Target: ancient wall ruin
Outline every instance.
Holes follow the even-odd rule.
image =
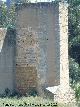
[[[37,88],[41,95],[41,93],[44,93],[39,89],[43,88],[45,89],[48,87],[53,87],[52,93],[54,91],[54,87],[57,86],[57,90],[54,93],[54,101],[63,102],[70,102],[74,101],[74,93],[69,86],[69,77],[68,58],[68,10],[67,6],[69,6],[65,3],[61,3],[57,4],[51,3],[36,3],[38,4],[23,5],[18,8],[19,9],[17,12],[17,33],[18,33],[17,37],[20,37],[23,42],[24,38],[21,37],[23,36],[31,38],[29,35],[25,33],[27,32],[31,33],[30,32],[34,33],[33,37],[32,38],[37,38],[35,43],[32,46],[34,52],[35,50],[34,45],[37,46],[36,50],[37,54],[36,60],[36,62],[32,64],[31,65],[28,61],[28,66],[31,66],[35,67],[35,73],[37,73],[37,80],[39,81],[35,81]],[[29,45],[29,40],[27,38],[27,42],[25,40],[24,43],[25,44],[27,43],[26,48],[27,49],[29,49],[30,46],[33,42],[31,40]],[[20,49],[22,48],[17,46],[17,53],[20,53]],[[31,61],[33,59],[27,56],[27,58],[23,58],[23,63],[28,58],[30,58]],[[23,54],[22,54],[18,56],[17,55],[18,61],[19,61]],[[21,64],[19,65],[22,66],[22,63],[18,62],[17,64]],[[21,52],[25,53],[25,49]],[[17,39],[16,43],[18,43],[18,40],[20,39]],[[19,72],[25,72],[21,70],[20,70]],[[28,87],[33,87],[30,83],[30,86]],[[25,76],[29,74],[25,73]],[[28,86],[26,84],[26,88],[26,90]],[[22,45],[20,46],[24,47],[24,45]],[[32,54],[32,55],[29,53],[32,57],[33,53]],[[32,73],[33,77],[35,76]],[[20,45],[22,43],[21,41]],[[32,71],[28,72],[30,73]],[[34,82],[33,79],[32,82]],[[22,91],[24,89],[23,87]],[[27,68],[27,65],[25,65],[26,66]],[[28,84],[29,80],[27,83]],[[29,46],[27,46],[28,44]],[[19,76],[19,74],[17,75]],[[17,78],[19,79],[21,78]],[[26,81],[24,82],[26,83]],[[19,33],[20,32],[22,33]],[[17,73],[17,70],[16,71]]]
[[[26,7],[22,6],[17,12],[17,23],[16,27],[17,27],[16,43],[17,51],[16,49],[17,54],[16,56],[17,62],[16,69],[16,73],[18,70],[17,66],[19,65],[19,70],[21,66],[23,69],[28,70],[28,67],[35,68],[35,74],[37,74],[38,81],[36,81],[37,85],[38,85],[42,86],[46,88],[46,87],[51,86],[58,85],[59,83],[57,76],[58,74],[57,75],[56,64],[56,56],[55,58],[56,52],[55,54],[56,47],[55,42],[56,44],[55,29],[55,6],[56,5],[47,3],[44,3],[40,4],[34,4],[26,5]],[[24,79],[26,76],[30,77],[30,74],[26,71]],[[18,72],[23,72],[23,73],[22,77],[24,75],[24,71],[23,71],[22,70]],[[28,84],[27,79],[25,80],[27,81],[23,82]],[[22,79],[18,78],[16,78],[22,81],[23,81]],[[33,83],[34,85],[34,82],[35,81],[31,80]],[[31,85],[30,83],[30,87],[34,87]],[[27,88],[29,86],[26,86],[26,90]],[[17,74],[18,76],[20,75],[18,74]],[[34,76],[33,73],[32,75]],[[38,86],[37,88],[39,88]],[[31,74],[31,71],[30,72]]]
[[[68,57],[68,16],[67,18],[68,13],[67,4],[65,3],[56,4],[52,3],[32,3],[28,4],[21,4],[16,10],[16,36],[14,32],[14,31],[2,29],[0,29],[0,32],[4,32],[0,34],[0,38],[4,40],[1,40],[0,43],[0,92],[3,93],[7,87],[8,88],[12,91],[12,90],[16,90],[22,94],[24,94],[28,92],[28,90],[32,89],[36,90],[40,94],[42,94],[44,89],[48,87],[53,87],[53,90],[50,91],[53,92],[55,86],[57,86],[57,90],[53,93],[54,97],[54,101],[63,102],[72,102],[74,99],[74,93],[69,86],[69,78]]]

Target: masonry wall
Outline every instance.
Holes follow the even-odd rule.
[[[52,89],[51,92],[54,91],[54,86],[57,86],[57,90],[54,93],[54,101],[59,101],[57,102],[64,103],[73,102],[75,101],[74,96],[74,92],[69,86],[69,78],[68,57],[68,19],[67,14],[68,16],[68,11],[65,3],[60,3],[56,5],[52,3],[43,3],[31,4],[32,3],[24,5],[23,4],[17,8],[16,25],[16,32],[12,29],[1,29],[0,27],[0,94],[4,92],[6,88],[10,89],[12,91],[16,89],[18,91],[23,94],[28,93],[31,91],[38,91],[40,95],[42,94],[44,89],[46,89],[46,87],[53,87],[53,91]]]
[[[56,101],[62,103],[74,102],[75,101],[74,92],[70,87],[69,84],[69,77],[68,58],[68,13],[67,4],[62,2],[58,4],[49,3],[45,3],[29,4],[21,5],[21,6],[16,9],[18,9],[17,14],[17,21],[16,28],[17,26],[16,44],[17,42],[16,49],[16,53],[17,51],[16,58],[16,82],[17,90],[25,93],[27,89],[35,87],[35,88],[40,94],[41,95],[46,88],[47,87],[52,87],[53,89],[49,91],[53,93],[53,92],[55,89],[54,96],[54,101]],[[56,91],[54,86],[57,86],[57,88]]]
[[[26,91],[28,87],[36,87],[37,85],[38,90],[40,90],[39,88],[57,85],[59,84],[59,78],[57,78],[57,74],[59,76],[58,71],[57,73],[56,62],[56,41],[55,24],[55,6],[52,2],[52,4],[48,3],[42,3],[40,4],[36,3],[38,4],[23,5],[18,8],[19,9],[17,12],[17,21],[16,28],[17,26],[16,44],[16,65],[16,85],[18,90],[24,90],[24,92]],[[35,82],[34,79],[29,79],[31,78],[35,78]],[[57,17],[56,17],[57,19],[59,18]],[[34,74],[33,72],[34,70]],[[28,69],[29,68],[31,69]],[[23,78],[25,79],[22,79]],[[24,85],[25,84],[27,85]]]

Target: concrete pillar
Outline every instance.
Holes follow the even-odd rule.
[[[61,72],[57,74],[59,74],[60,84],[58,87],[57,91],[55,93],[54,97],[54,101],[56,101],[62,103],[72,102],[75,101],[74,91],[70,88],[69,83],[69,68],[68,53],[68,4],[66,3],[61,3],[63,2],[59,3],[58,12],[60,13],[56,14],[56,18],[58,16],[59,19],[58,20],[56,24],[57,28],[59,28],[58,32],[56,32],[57,34],[57,46],[59,50],[57,54],[57,60],[58,62],[56,63],[60,65],[57,65],[59,71],[57,72]]]
[[[69,66],[68,61],[68,13],[67,4],[63,3],[60,3],[59,6],[59,22],[60,36],[60,84],[63,89],[65,88],[66,90],[64,90],[64,91],[68,90],[69,88],[69,68],[68,64]]]

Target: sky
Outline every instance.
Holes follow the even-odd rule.
[[[36,2],[34,1],[41,2],[50,2],[55,0],[31,0],[31,2]],[[1,1],[7,1],[5,0],[0,0]]]
[[[0,0],[1,1],[7,1],[5,0]]]

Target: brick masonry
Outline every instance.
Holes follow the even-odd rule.
[[[28,67],[30,66],[26,67],[22,67],[18,66],[16,68],[16,82],[17,84],[16,85],[17,91],[21,93],[22,94],[28,93],[26,92],[30,90],[28,89],[35,88],[36,90],[37,84],[37,75],[36,68],[34,67]]]
[[[23,28],[19,30],[18,28],[17,32],[18,34],[16,38],[16,85],[17,91],[23,94],[27,93],[29,89],[34,88],[37,90],[36,88],[37,86],[37,71],[36,67],[37,59],[37,50],[36,52],[37,48],[37,40],[35,36],[34,32],[30,32],[29,30]]]

